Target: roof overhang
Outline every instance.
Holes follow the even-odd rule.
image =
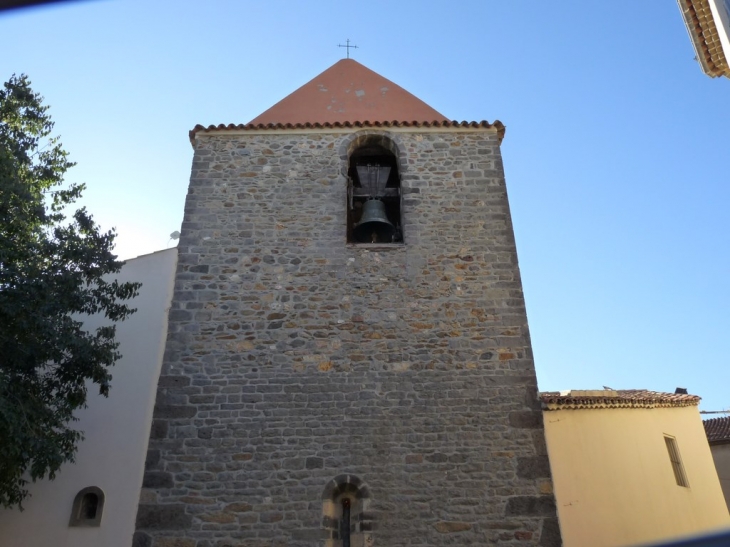
[[[687,394],[677,394],[640,390],[573,390],[565,392],[541,392],[539,397],[544,409],[550,411],[559,410],[595,409],[610,408],[659,408],[697,406],[701,400],[699,396]]]
[[[364,122],[285,124],[224,124],[204,126],[196,125],[189,133],[190,140],[193,144],[197,137],[203,135],[215,135],[224,134],[230,136],[241,134],[276,133],[299,134],[316,134],[351,133],[355,130],[376,129],[395,133],[455,132],[482,132],[486,131],[496,133],[501,144],[504,137],[506,128],[503,123],[497,120],[492,123],[486,121],[474,122],[461,121],[403,122],[396,121],[388,122]]]
[[[730,14],[725,6],[721,4],[722,0],[677,0],[699,63],[704,73],[712,77],[725,76],[730,78],[730,65],[728,61],[730,54]]]

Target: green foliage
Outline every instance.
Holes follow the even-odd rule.
[[[58,139],[50,136],[53,124],[40,95],[32,91],[28,77],[12,77],[0,90],[0,504],[6,507],[22,506],[28,479],[52,478],[64,462],[72,461],[82,433],[70,427],[74,411],[85,406],[89,382],[98,384],[101,394],[108,395],[111,377],[108,369],[119,358],[113,322],[122,320],[133,312],[123,301],[136,296],[140,284],[111,281],[102,277],[119,271],[122,265],[113,253],[114,231],[102,233],[84,207],[67,217],[66,209],[80,197],[85,186],[78,184],[63,185],[64,173],[73,166]],[[105,314],[109,325],[92,332],[85,331],[80,319],[84,314]]]

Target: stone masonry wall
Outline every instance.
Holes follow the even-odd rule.
[[[497,134],[490,129],[424,130],[417,132],[218,132],[198,134],[182,232],[166,354],[160,381],[134,543],[138,547],[338,546],[328,503],[337,488],[351,487],[368,502],[359,515],[353,545],[408,546],[483,545],[560,545],[525,312]],[[397,145],[403,189],[403,245],[346,245],[346,173],[348,148],[368,134],[385,135]]]

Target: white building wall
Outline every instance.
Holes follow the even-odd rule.
[[[24,511],[0,509],[0,547],[127,547],[131,545],[143,474],[157,384],[165,345],[168,311],[172,295],[178,250],[173,248],[127,261],[118,278],[122,281],[139,281],[143,283],[139,296],[131,302],[138,311],[117,326],[117,337],[123,357],[112,369],[112,387],[108,398],[99,395],[93,387],[89,390],[88,407],[78,413],[77,427],[85,433],[85,440],[80,444],[75,463],[64,465],[54,481],[40,481],[30,486],[31,497],[24,502]],[[88,486],[98,486],[106,495],[100,527],[69,527],[73,499],[79,491]],[[103,317],[92,317],[87,322],[90,328],[100,325]]]
[[[726,58],[730,61],[730,0],[709,0],[709,4],[717,30],[719,39],[722,45],[723,52]]]

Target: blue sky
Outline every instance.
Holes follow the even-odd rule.
[[[72,3],[0,14],[0,31],[5,47],[0,60],[0,79],[25,72],[49,105],[64,146],[78,164],[66,178],[88,184],[84,202],[104,228],[117,227],[119,256],[128,258],[167,247],[170,233],[180,228],[192,157],[187,133],[196,124],[245,123],[344,56],[342,45],[348,37],[359,46],[352,57],[405,88],[453,120],[501,120],[508,128],[502,148],[540,389],[644,388],[668,392],[680,385],[703,397],[702,410],[730,409],[728,356],[723,347],[730,330],[729,186],[730,80],[709,78],[701,72],[675,2],[620,0],[614,2],[498,0],[448,2],[220,1],[203,2],[114,0]]]

